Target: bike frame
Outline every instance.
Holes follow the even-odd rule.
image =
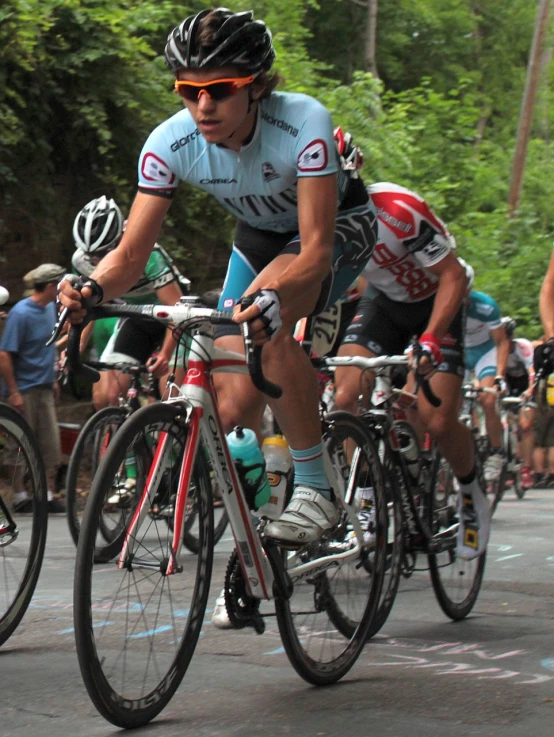
[[[215,474],[229,519],[249,596],[259,599],[274,599],[274,572],[257,527],[258,523],[250,509],[228,447],[225,434],[217,406],[217,401],[211,373],[234,373],[249,374],[244,355],[215,347],[211,332],[198,332],[193,336],[185,379],[178,395],[163,402],[183,407],[183,418],[187,431],[178,484],[172,545],[166,571],[167,576],[180,570],[179,561],[188,489],[192,479],[194,463],[201,442],[207,448],[212,468]],[[149,512],[150,500],[157,490],[171,450],[167,432],[161,431],[155,448],[154,456],[139,503],[130,522],[118,563],[119,567],[142,565],[132,561],[135,553],[135,531],[139,529]],[[354,511],[344,503],[345,489],[339,474],[335,473],[331,460],[325,451],[326,471],[333,484],[338,503],[347,510],[349,521],[356,531],[356,544],[351,550],[317,558],[306,563],[291,566],[295,559],[292,554],[288,559],[287,573],[293,583],[313,574],[341,565],[360,553],[363,536],[361,527]],[[181,306],[171,307],[153,307],[153,317],[170,318],[177,324]],[[205,314],[207,323],[212,310],[196,308],[193,312]]]

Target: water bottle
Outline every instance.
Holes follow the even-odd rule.
[[[250,429],[237,426],[227,437],[228,446],[233,459],[250,508],[257,509],[269,501],[271,494],[270,488],[266,474],[264,457],[258,443],[256,434]]]
[[[292,463],[292,459],[287,442],[283,436],[277,434],[263,439],[262,450],[266,465],[267,476],[270,488],[270,496],[268,502],[258,509],[260,515],[273,519],[279,518],[285,506],[288,479]]]
[[[411,432],[400,430],[398,434],[400,445],[400,449],[407,463],[409,472],[414,480],[418,480],[420,475],[420,452],[419,445],[416,438]]]
[[[547,404],[551,407],[554,407],[554,373],[550,373],[547,380],[546,393]]]

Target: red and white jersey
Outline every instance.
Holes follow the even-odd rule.
[[[377,242],[363,275],[373,287],[382,292],[391,300],[406,303],[418,302],[435,294],[438,287],[438,278],[427,268],[438,263],[456,247],[455,240],[444,224],[431,210],[422,197],[404,187],[388,182],[380,182],[367,187],[371,205],[378,219],[378,235]]]
[[[529,373],[533,366],[533,359],[534,351],[532,343],[528,340],[523,338],[512,339],[511,348],[506,367],[506,375],[515,378],[519,378],[524,376]]]

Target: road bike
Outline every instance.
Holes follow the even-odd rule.
[[[478,597],[484,573],[486,554],[470,561],[463,559],[456,553],[457,534],[459,525],[458,500],[458,484],[449,464],[427,438],[423,449],[414,427],[407,421],[403,410],[399,409],[398,402],[403,406],[414,405],[416,394],[393,388],[391,374],[394,368],[408,365],[408,356],[373,357],[349,356],[323,359],[328,367],[354,367],[376,374],[370,409],[362,409],[360,417],[379,451],[385,477],[388,527],[386,572],[376,616],[369,634],[375,634],[384,624],[392,608],[401,576],[408,578],[416,571],[428,568],[437,600],[444,613],[453,620],[461,620],[469,614]],[[428,399],[435,406],[441,403],[424,380],[420,386]],[[427,565],[421,566],[421,555],[426,557]]]
[[[258,518],[230,454],[217,406],[212,379],[213,372],[249,373],[255,385],[269,396],[278,397],[282,390],[267,380],[262,373],[260,349],[252,349],[247,325],[244,329],[247,356],[214,347],[212,325],[231,323],[229,313],[198,307],[185,298],[177,306],[121,306],[94,308],[97,316],[138,314],[193,332],[186,379],[177,397],[140,409],[125,421],[109,445],[96,473],[82,523],[77,552],[74,589],[74,623],[79,664],[88,693],[101,715],[119,727],[136,727],[148,723],[167,705],[188,669],[204,620],[213,562],[213,505],[207,458],[222,491],[236,546],[228,565],[225,582],[225,601],[232,624],[239,629],[248,626],[262,634],[267,616],[276,616],[284,649],[299,675],[314,686],[335,683],[350,670],[363,648],[377,608],[386,558],[386,512],[382,469],[373,439],[357,416],[342,412],[333,413],[322,422],[326,469],[341,514],[338,524],[315,542],[286,550],[264,534],[268,518]],[[125,532],[125,542],[116,560],[108,565],[93,565],[104,505],[118,483],[129,453],[134,454],[140,467],[139,502]],[[375,490],[375,539],[371,546],[365,544],[356,508],[356,489],[371,485]],[[181,543],[187,496],[193,489],[198,503],[199,545],[198,555],[187,554]],[[148,513],[161,483],[168,484],[176,492],[172,530]],[[72,328],[67,351],[78,364],[78,331]],[[264,612],[267,602],[273,602],[274,611]]]
[[[35,436],[25,418],[9,405],[0,402],[0,645],[4,644],[18,626],[28,607],[35,589],[41,569],[47,534],[47,491],[45,469]],[[17,498],[24,492],[27,499]]]

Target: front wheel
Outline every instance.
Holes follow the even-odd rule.
[[[475,559],[469,561],[459,557],[456,552],[456,538],[458,526],[458,483],[448,462],[437,453],[433,462],[431,477],[431,499],[429,520],[435,539],[440,536],[443,547],[442,551],[428,556],[429,566],[432,584],[438,602],[444,613],[453,620],[461,620],[470,613],[478,597],[483,577],[486,559],[486,553]]]
[[[99,712],[117,727],[131,728],[145,725],[165,707],[178,687],[190,663],[203,623],[211,576],[213,556],[213,506],[210,480],[204,456],[198,447],[193,457],[185,452],[191,436],[184,409],[176,405],[154,404],[137,411],[123,424],[110,444],[94,480],[84,516],[77,551],[74,587],[74,617],[77,652],[82,675],[89,695]],[[136,458],[138,479],[143,480],[138,491],[143,511],[127,542],[128,553],[124,561],[95,566],[94,559],[106,499],[118,486],[127,458]],[[155,514],[157,486],[169,493],[177,489],[184,456],[190,459],[191,467],[189,490],[194,486],[197,502],[199,549],[197,555],[173,549],[173,534],[166,515]]]
[[[364,542],[359,540],[345,509],[337,526],[318,541],[286,555],[286,563],[289,573],[297,565],[352,551],[361,543],[360,551],[336,566],[322,561],[327,570],[296,580],[291,599],[277,598],[275,603],[278,624],[284,647],[293,666],[302,678],[315,685],[324,685],[336,682],[350,670],[364,646],[377,609],[384,575],[387,517],[383,473],[376,446],[361,421],[348,412],[333,412],[325,418],[324,442],[333,465],[336,479],[345,489],[345,499],[349,500],[355,512],[360,513],[359,502],[362,489],[373,489],[373,522],[371,526],[371,540]]]

